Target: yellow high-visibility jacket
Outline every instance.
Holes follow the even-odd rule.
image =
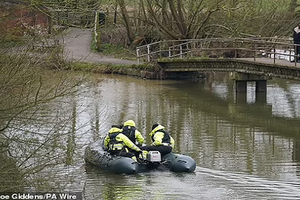
[[[162,145],[171,146],[173,149],[174,147],[175,142],[171,135],[165,132],[164,129],[165,127],[161,125],[159,125],[154,129],[153,129],[149,135],[150,135],[152,140],[152,144],[150,145]]]
[[[136,126],[134,121],[132,120],[127,120],[124,124],[123,130],[123,134],[125,134],[130,140],[136,144],[136,143],[140,145],[142,145],[145,141],[145,140],[141,133],[137,130],[135,126]],[[132,133],[134,134],[131,134]]]
[[[122,133],[122,129],[121,129],[114,127],[110,129],[109,133],[105,138],[104,142],[104,146],[110,150],[121,150],[125,147],[126,147],[135,151],[141,151],[141,149],[134,144],[128,137],[123,134]],[[113,137],[116,139],[111,139],[111,137]]]

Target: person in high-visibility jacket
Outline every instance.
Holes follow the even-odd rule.
[[[140,131],[137,130],[135,123],[133,120],[126,120],[128,121],[124,122],[122,130],[122,133],[128,137],[133,143],[139,146],[142,146],[144,144],[145,140]]]
[[[136,160],[136,156],[134,155],[141,153],[141,149],[132,142],[128,137],[123,134],[122,133],[122,129],[121,129],[117,127],[112,127],[109,131],[108,135],[105,137],[104,141],[104,145],[108,152],[113,155],[118,155],[128,157],[130,157]]]
[[[145,146],[141,147],[142,150],[149,151],[158,151],[160,152],[162,156],[171,152],[174,147],[174,140],[171,136],[166,130],[165,132],[165,127],[159,124],[155,124],[152,126],[152,130],[149,135],[150,135],[152,142],[153,143],[149,146]]]

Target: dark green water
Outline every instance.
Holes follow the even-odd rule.
[[[78,191],[83,192],[84,197],[89,200],[100,199],[216,199],[300,199],[300,171],[300,83],[284,80],[276,80],[268,81],[266,102],[258,102],[255,93],[255,87],[254,83],[249,83],[246,101],[237,103],[233,86],[227,79],[226,75],[217,75],[204,81],[164,81],[136,79],[131,77],[112,75],[103,75],[93,74],[89,79],[81,84],[77,94],[52,103],[38,113],[45,123],[38,124],[27,124],[23,129],[42,133],[55,128],[50,125],[55,121],[61,120],[63,128],[51,143],[35,153],[31,158],[25,161],[23,166],[38,162],[48,164],[44,169],[34,171],[24,178],[27,185],[24,190],[31,191]],[[148,173],[133,175],[118,175],[109,173],[85,164],[83,158],[84,148],[90,143],[105,135],[112,124],[121,123],[129,119],[133,119],[137,126],[150,143],[148,135],[152,124],[158,122],[164,125],[176,140],[176,146],[174,151],[191,156],[197,161],[197,167],[194,173],[185,174],[175,173],[168,171],[153,171]],[[11,153],[18,154],[18,148],[24,149],[28,148],[26,152],[30,153],[31,146],[19,144],[14,144],[17,148]],[[44,136],[35,134],[34,138],[37,142],[46,140]],[[74,117],[76,120],[68,121],[68,117]],[[26,137],[32,137],[28,133]]]

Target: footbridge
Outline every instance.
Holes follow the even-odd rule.
[[[175,78],[183,74],[199,74],[208,72],[228,72],[234,81],[229,84],[228,87],[230,97],[228,101],[220,98],[211,92],[203,90],[201,98],[197,98],[198,93],[192,92],[186,89],[187,94],[193,96],[194,101],[188,102],[192,106],[196,106],[204,112],[214,113],[224,119],[237,121],[242,124],[246,123],[261,127],[266,130],[281,133],[286,136],[294,137],[295,135],[299,135],[299,120],[286,117],[275,116],[272,112],[272,106],[266,103],[266,81],[274,77],[286,79],[300,80],[300,63],[293,62],[295,58],[294,51],[296,47],[290,39],[268,38],[213,38],[215,39],[180,40],[175,40],[161,41],[138,47],[136,50],[138,62],[154,62],[160,65],[163,74]],[[245,105],[247,90],[247,81],[256,81],[256,92],[255,103]],[[235,82],[236,95],[233,91],[232,83]],[[196,87],[193,83],[190,87]]]
[[[161,41],[137,47],[136,52],[138,62],[156,62],[160,67],[163,78],[179,78],[183,76],[191,77],[200,75],[207,72],[229,72],[236,83],[236,92],[246,92],[246,86],[248,81],[256,81],[256,92],[266,92],[266,81],[274,77],[286,79],[300,80],[300,63],[294,62],[299,57],[294,55],[294,51],[297,46],[293,44],[292,39],[273,38],[258,38],[213,38],[201,39],[179,40],[171,40]]]

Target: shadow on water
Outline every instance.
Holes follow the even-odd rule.
[[[152,171],[148,173],[129,175],[115,174],[100,170],[91,166],[86,166],[87,181],[86,182],[84,195],[87,200],[98,199],[171,199],[221,199],[271,199],[298,199],[300,196],[300,184],[297,182],[286,182],[271,180],[249,175],[244,173],[229,172],[210,169],[206,168],[198,167],[194,173],[175,173],[168,171]]]
[[[250,125],[254,127],[261,127],[264,131],[273,132],[283,136],[286,136],[300,139],[300,131],[299,127],[300,121],[300,116],[294,118],[274,115],[272,111],[272,105],[266,102],[265,103],[259,102],[252,103],[250,104],[246,102],[242,103],[236,103],[234,97],[234,91],[230,89],[231,84],[227,84],[225,90],[227,94],[225,98],[222,98],[212,91],[206,89],[212,86],[207,86],[207,82],[194,83],[196,82],[191,82],[183,84],[180,82],[178,83],[168,84],[168,86],[178,89],[179,91],[184,91],[185,94],[190,101],[189,102],[193,107],[200,110],[205,113],[214,114],[226,120],[231,121],[238,124],[245,125]],[[178,93],[178,95],[182,96],[182,92]],[[290,101],[294,101],[293,99]]]

